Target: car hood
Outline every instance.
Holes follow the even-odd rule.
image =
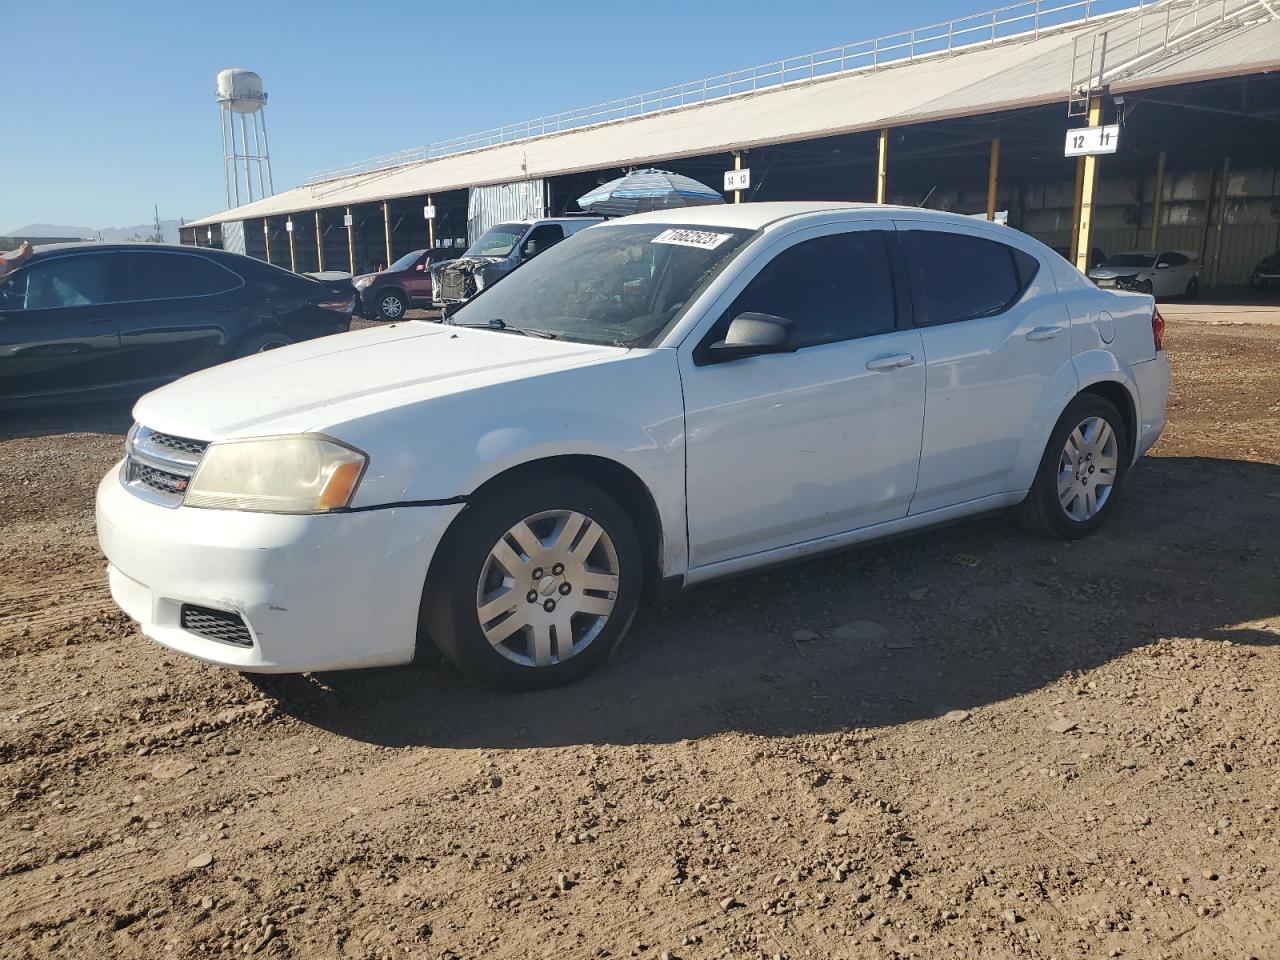
[[[416,321],[324,337],[224,364],[183,378],[144,396],[134,408],[135,420],[159,431],[202,441],[303,432],[324,432],[335,425],[388,408],[529,377],[624,355],[625,349],[535,338],[514,334]]]
[[[1100,266],[1090,269],[1087,276],[1096,279],[1113,279],[1119,277],[1137,276],[1153,272],[1153,268],[1148,267],[1104,266]]]

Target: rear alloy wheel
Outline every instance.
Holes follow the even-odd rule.
[[[400,290],[384,290],[379,293],[376,299],[378,315],[380,319],[390,321],[402,319],[408,307],[408,299]]]
[[[1153,294],[1153,282],[1149,279],[1139,281],[1135,284],[1134,289],[1139,292],[1147,294]]]
[[[1064,539],[1075,539],[1091,533],[1110,512],[1127,467],[1128,441],[1125,425],[1114,405],[1094,394],[1081,394],[1070,403],[1052,433],[1028,496],[1015,510],[1016,517],[1025,528],[1042,535]]]
[[[595,485],[570,475],[547,475],[505,484],[467,507],[442,544],[424,594],[422,625],[439,650],[465,672],[491,684],[511,689],[540,689],[575,680],[605,658],[629,626],[639,600],[641,551],[631,520],[615,500]]]

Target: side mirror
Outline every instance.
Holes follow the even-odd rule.
[[[1157,269],[1162,269],[1169,268],[1170,264],[1166,262],[1158,262],[1157,265]]]
[[[536,255],[539,251],[539,249],[537,241],[531,240],[523,244],[522,253],[525,258],[530,258]]]
[[[713,363],[766,354],[794,352],[796,347],[792,332],[792,322],[784,318],[763,313],[747,312],[735,317],[730,324],[724,340],[711,344],[706,352],[707,361]]]
[[[418,263],[414,269],[418,272],[422,272],[426,270],[426,265],[423,263]]]

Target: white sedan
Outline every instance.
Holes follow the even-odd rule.
[[[1099,287],[1123,289],[1152,294],[1157,297],[1184,296],[1192,299],[1199,291],[1199,255],[1192,251],[1134,251],[1113,256],[1089,270],[1088,275]]]
[[[99,484],[96,520],[114,598],[154,641],[194,657],[244,671],[293,672],[405,663],[429,642],[477,678],[514,689],[549,686],[575,678],[600,662],[626,631],[640,598],[1005,507],[1038,533],[1070,539],[1091,533],[1113,510],[1130,468],[1164,427],[1170,367],[1161,343],[1163,324],[1150,296],[1100,290],[1043,244],[1006,227],[921,209],[829,203],[757,203],[655,212],[591,227],[526,264],[441,323],[412,321],[299,344],[198,373],[143,397],[122,460]]]

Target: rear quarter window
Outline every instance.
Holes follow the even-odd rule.
[[[1022,296],[1039,269],[1039,260],[1033,256],[1001,242],[970,235],[940,231],[908,229],[901,233],[911,273],[917,325],[938,325],[997,315],[1010,307]]]

